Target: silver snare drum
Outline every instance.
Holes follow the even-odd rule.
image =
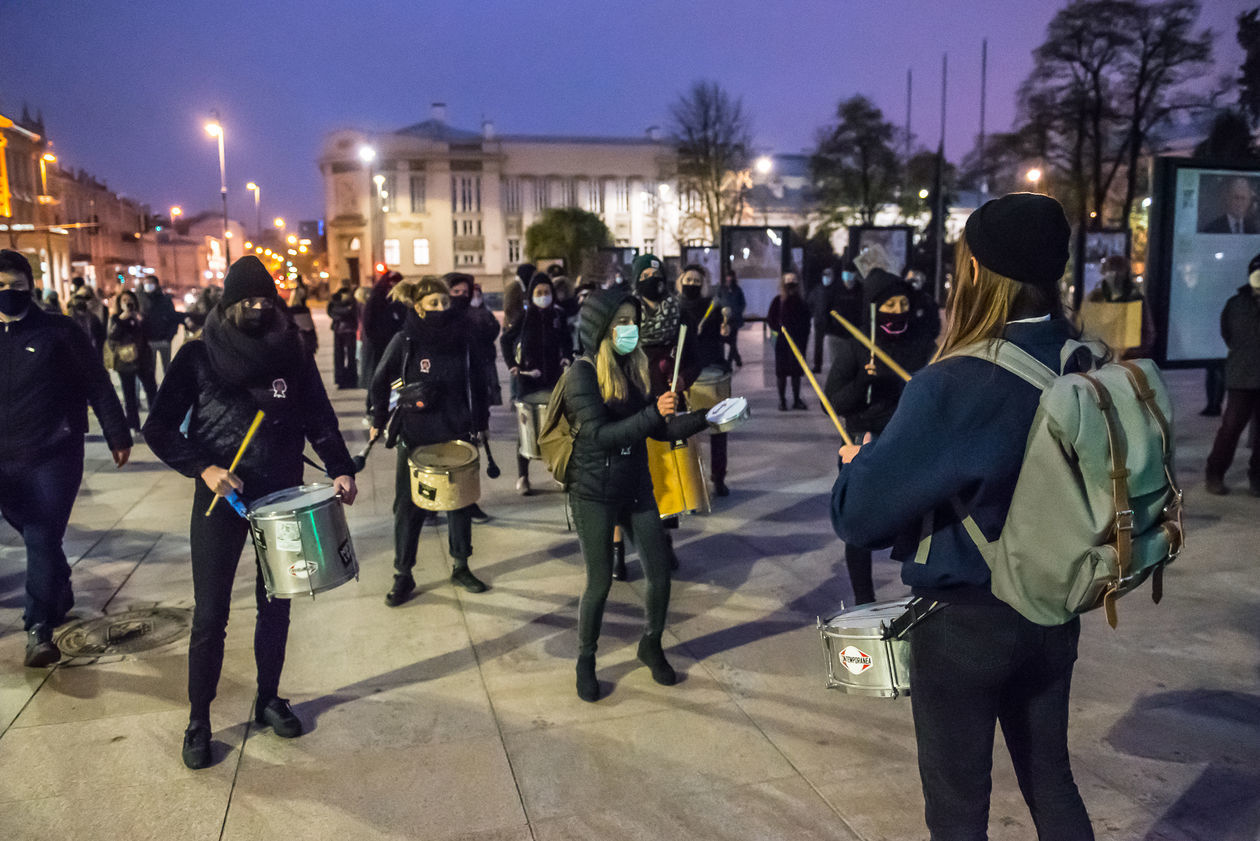
[[[551,391],[539,391],[525,395],[514,403],[518,424],[518,453],[524,457],[537,460],[543,458],[538,444],[538,436],[544,412],[551,395]]]
[[[844,611],[818,623],[826,662],[828,687],[850,694],[895,698],[910,693],[910,649],[908,639],[884,639],[885,634],[891,622],[903,613],[910,601],[909,597],[900,600],[875,603]]]
[[[316,594],[336,587],[358,577],[358,565],[341,502],[332,486],[327,484],[313,484],[289,488],[265,496],[253,503],[248,514],[251,534],[258,556],[264,584],[269,597],[278,598]]]
[[[749,410],[746,398],[741,396],[726,398],[710,409],[706,414],[706,418],[711,425],[711,432],[723,433],[733,430],[744,423],[749,417]]]

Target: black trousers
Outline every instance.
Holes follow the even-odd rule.
[[[1223,359],[1218,361],[1210,362],[1205,366],[1205,381],[1206,403],[1205,411],[1213,413],[1219,413],[1226,394],[1224,363]]]
[[[27,630],[37,624],[59,625],[73,604],[70,569],[62,544],[72,509],[82,478],[84,462],[84,445],[81,435],[75,439],[40,453],[33,457],[0,462],[0,513],[22,537],[27,554],[24,625]]]
[[[570,495],[570,504],[586,567],[587,581],[579,606],[579,653],[592,655],[596,650],[606,602],[611,587],[613,528],[620,524],[624,536],[637,547],[647,584],[645,597],[646,635],[660,636],[664,629],[670,593],[669,548],[655,501],[651,496],[639,503],[615,504],[586,499]]]
[[[1253,427],[1253,445],[1255,431],[1260,425],[1260,389],[1229,389],[1221,422],[1206,464],[1206,476],[1221,481],[1232,464],[1239,441],[1249,422]],[[1260,451],[1253,446],[1248,467],[1248,478],[1253,485],[1260,485]]]
[[[357,353],[357,338],[355,332],[335,332],[333,344],[334,381],[337,386],[343,388],[351,388],[357,385],[358,378]]]
[[[234,512],[230,506],[221,500],[209,517],[204,515],[215,495],[201,480],[197,481],[190,521],[190,536],[195,606],[189,651],[188,688],[192,720],[208,721],[210,705],[216,694],[224,656],[224,643],[235,573],[249,530],[247,521]],[[290,608],[289,599],[268,599],[255,555],[255,595],[257,608],[254,641],[259,701],[263,703],[276,695],[285,657]],[[268,491],[251,489],[251,496],[260,496]]]
[[[982,841],[987,838],[993,744],[996,724],[1000,724],[1022,794],[1030,810],[1040,841],[1091,841],[1095,836],[1071,772],[1067,743],[1070,684],[1080,630],[1079,618],[1055,628],[1036,625],[1005,605],[988,606],[948,605],[911,631],[911,697],[927,823],[933,841]]]
[[[727,474],[728,456],[728,433],[710,433],[711,477],[714,483],[723,483]]]
[[[145,392],[146,405],[151,409],[157,388],[153,370],[141,367],[133,371],[125,372],[117,371],[122,388],[124,399],[124,406],[128,423],[133,430],[138,430],[141,425],[139,414],[139,401],[136,386],[138,379]]]
[[[429,512],[418,507],[412,502],[410,468],[407,456],[407,449],[399,442],[397,449],[396,481],[394,507],[395,570],[397,575],[409,575],[415,564],[419,540],[424,523]],[[448,546],[456,567],[466,566],[472,552],[470,507],[446,512],[448,524]]]
[[[784,375],[776,375],[776,381],[777,389],[781,404],[786,402],[785,391],[789,377]],[[802,375],[794,375],[790,377],[794,401],[799,401],[800,397],[801,383]]]

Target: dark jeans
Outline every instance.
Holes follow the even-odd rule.
[[[1040,841],[1089,841],[1095,837],[1070,769],[1067,741],[1070,684],[1080,630],[1079,618],[1058,627],[1037,626],[1006,605],[986,606],[948,605],[911,631],[911,697],[927,823],[933,841],[983,841],[987,836],[995,723],[1000,723],[1022,794],[1030,810]]]
[[[570,496],[570,504],[586,567],[587,583],[580,601],[578,637],[580,654],[593,654],[596,650],[605,606],[612,582],[613,527],[620,524],[624,537],[636,545],[647,583],[645,596],[646,634],[660,636],[664,628],[670,593],[669,549],[654,498],[637,503],[614,504]]]
[[[1205,387],[1207,404],[1205,411],[1214,414],[1219,413],[1226,394],[1224,366],[1223,360],[1209,362],[1205,367]]]
[[[709,435],[711,456],[711,477],[714,483],[723,483],[727,474],[728,456],[728,433],[714,433]]]
[[[151,411],[157,388],[153,371],[145,368],[140,368],[129,372],[117,371],[122,388],[124,400],[124,406],[128,424],[133,430],[139,430],[141,425],[139,414],[139,401],[136,386],[138,379],[141,384],[145,393],[146,404]]]
[[[394,512],[395,569],[397,575],[409,575],[415,564],[420,536],[428,511],[418,507],[412,502],[410,468],[406,449],[400,442],[397,447],[397,458]],[[471,532],[472,521],[470,507],[446,512],[448,524],[448,546],[456,567],[465,566],[472,553]]]
[[[333,346],[334,381],[337,386],[343,388],[351,388],[357,385],[358,372],[357,359],[357,340],[355,332],[335,332]]]
[[[1253,445],[1255,429],[1260,428],[1260,389],[1229,389],[1221,423],[1206,463],[1206,474],[1210,479],[1223,480],[1233,460],[1238,443],[1249,422],[1253,425]],[[1253,485],[1260,485],[1260,451],[1253,446],[1248,467],[1248,478]]]
[[[188,687],[191,720],[208,721],[210,705],[216,694],[224,656],[224,642],[236,570],[248,533],[248,523],[221,500],[209,517],[204,514],[215,496],[203,482],[197,479],[190,519],[190,537],[194,595],[194,612],[189,650]],[[290,603],[288,599],[268,599],[255,555],[255,597],[257,608],[254,641],[259,700],[263,703],[276,695],[286,650]]]
[[[739,353],[738,348],[738,329],[732,328],[729,336],[724,339],[728,347],[728,351],[726,359],[728,366],[732,363],[734,363],[742,366],[742,358]]]
[[[150,367],[156,376],[157,367],[156,363],[160,358],[162,365],[163,377],[165,377],[166,372],[169,368],[172,355],[171,340],[154,340],[149,342]]]
[[[786,402],[785,391],[788,377],[780,375],[776,377],[777,390],[781,404]],[[800,401],[801,375],[790,376],[793,396],[794,401]]]
[[[827,324],[825,320],[814,320],[813,329],[811,334],[813,341],[813,351],[812,368],[818,371],[822,369],[824,358],[824,349],[826,330]]]
[[[40,453],[37,458],[0,461],[0,513],[23,538],[27,555],[24,625],[27,630],[37,624],[59,625],[73,604],[70,569],[62,543],[83,473],[84,449],[82,436]]]

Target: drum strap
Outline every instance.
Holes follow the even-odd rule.
[[[921,597],[913,597],[908,604],[904,612],[890,622],[884,632],[882,638],[886,640],[895,639],[900,640],[913,628],[933,614],[945,607],[946,603]]]

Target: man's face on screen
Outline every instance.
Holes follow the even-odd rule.
[[[1240,179],[1231,180],[1226,197],[1226,206],[1228,214],[1236,218],[1241,218],[1247,216],[1254,199],[1250,186],[1246,180]]]

